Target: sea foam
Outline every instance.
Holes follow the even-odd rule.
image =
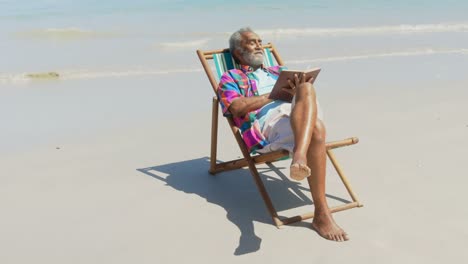
[[[29,83],[33,81],[43,81],[66,80],[87,79],[106,78],[133,77],[142,76],[161,75],[179,73],[201,72],[203,70],[199,68],[186,68],[184,69],[152,69],[124,70],[104,71],[82,70],[66,70],[50,72],[19,73],[15,74],[0,74],[0,84],[20,84]]]
[[[182,73],[188,73],[201,72],[204,70],[200,67],[195,67],[191,68],[167,69],[139,69],[98,71],[94,70],[66,70],[50,72],[23,73],[13,74],[0,74],[0,84],[19,84],[28,83],[32,81],[44,81],[65,80],[86,79],[131,77],[160,75]],[[468,49],[436,49],[427,48],[418,50],[389,52],[385,53],[373,53],[356,55],[315,58],[310,58],[284,61],[286,65],[312,63],[345,61],[371,59],[398,57],[423,56],[451,54],[468,55]]]
[[[207,43],[208,43],[209,39],[200,39],[198,40],[187,41],[175,42],[170,42],[160,43],[159,46],[163,48],[170,49],[174,49],[193,48],[199,48],[203,46]]]
[[[405,25],[407,24],[388,26],[364,27],[348,27],[326,28],[292,28],[257,30],[257,33],[262,36],[273,36],[277,37],[286,36],[348,36],[371,35],[413,34],[430,33],[445,33],[468,32],[468,23],[442,23],[438,24],[427,24]]]
[[[78,28],[70,27],[72,28],[54,28],[38,29],[26,31],[18,32],[15,35],[19,37],[28,38],[36,38],[41,39],[41,38],[45,39],[49,38],[58,39],[80,39],[100,37],[112,37],[119,35],[117,33],[107,32],[100,32]]]
[[[429,48],[411,51],[405,51],[382,53],[377,53],[357,55],[341,56],[320,58],[308,59],[303,59],[293,60],[287,61],[287,64],[297,64],[317,62],[325,62],[342,61],[357,60],[378,58],[395,57],[423,56],[426,55],[434,55],[453,54],[468,55],[468,49],[443,49],[439,50]]]

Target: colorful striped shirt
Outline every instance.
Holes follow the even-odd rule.
[[[217,91],[222,110],[224,116],[232,116],[235,124],[240,129],[244,142],[245,142],[250,153],[256,152],[254,150],[261,149],[269,143],[262,134],[257,116],[258,109],[248,113],[244,116],[240,117],[235,117],[229,112],[229,108],[234,99],[242,97],[247,97],[258,96],[257,82],[251,67],[246,65],[241,65],[241,69],[233,69],[226,72],[222,75]],[[277,76],[286,67],[278,66],[264,68],[269,73]]]

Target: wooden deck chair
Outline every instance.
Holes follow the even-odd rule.
[[[252,175],[260,193],[272,218],[274,223],[277,227],[300,221],[307,219],[313,218],[313,212],[311,212],[291,217],[280,217],[277,212],[264,185],[255,164],[268,163],[282,159],[290,154],[285,150],[282,150],[259,155],[251,156],[241,136],[240,129],[236,127],[232,117],[227,117],[231,129],[236,139],[244,158],[234,160],[220,163],[217,162],[218,113],[219,107],[219,102],[217,96],[214,96],[212,102],[211,152],[210,157],[210,165],[209,172],[213,175],[220,172],[237,169],[244,167],[248,167]],[[227,70],[240,67],[232,57],[228,49],[223,49],[219,50],[205,51],[196,50],[202,65],[212,86],[214,93],[217,95],[218,82],[222,74]],[[363,206],[358,200],[332,151],[332,149],[358,143],[358,138],[354,137],[343,140],[326,143],[327,150],[327,154],[337,172],[351,197],[352,202],[330,208],[331,212],[335,212]],[[275,65],[273,56],[279,66],[284,64],[282,60],[273,44],[270,43],[263,46],[265,52],[264,61],[264,66],[266,67]],[[213,60],[215,71],[213,69],[208,60]]]

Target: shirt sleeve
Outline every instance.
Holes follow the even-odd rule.
[[[229,108],[233,101],[238,98],[243,97],[241,94],[239,86],[238,86],[234,80],[227,71],[221,78],[218,88],[217,93],[218,91],[218,99],[219,99],[222,110],[224,116],[230,116],[233,114],[229,112]]]

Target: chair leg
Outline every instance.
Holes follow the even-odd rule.
[[[251,157],[249,152],[244,142],[240,133],[239,129],[233,126],[233,121],[229,120],[231,125],[232,131],[237,141],[244,158],[247,162],[248,167],[254,179],[256,185],[258,189],[271,216],[273,221],[278,228],[282,223],[278,216],[276,209],[275,209],[270,197],[263,182],[255,165],[256,164],[254,158]]]
[[[264,184],[255,165],[255,163],[253,159],[249,157],[246,157],[248,164],[249,169],[254,179],[256,185],[258,189],[271,216],[274,223],[277,227],[283,225],[283,222],[279,219],[278,214],[273,204]]]
[[[213,175],[216,173],[217,151],[217,147],[218,125],[218,111],[219,107],[217,98],[213,96],[212,107],[212,117],[211,138],[211,145],[210,162],[210,166],[209,173]]]
[[[342,181],[346,188],[354,203],[355,202],[356,202],[358,207],[362,207],[363,205],[359,202],[357,197],[353,190],[352,189],[350,184],[342,169],[337,160],[334,154],[331,150],[332,149],[328,149],[327,152],[327,154],[334,167]]]

